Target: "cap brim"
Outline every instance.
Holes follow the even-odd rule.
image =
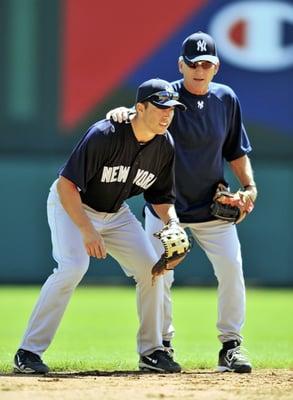
[[[157,101],[152,100],[151,103],[157,107],[163,109],[165,109],[171,107],[176,107],[183,111],[185,111],[187,108],[184,104],[179,102],[176,100],[169,100],[163,103],[155,102]]]
[[[194,63],[200,61],[208,61],[216,65],[217,64],[219,63],[219,58],[217,56],[207,55],[202,55],[192,58],[188,58],[190,57],[183,56],[184,61],[188,63]]]

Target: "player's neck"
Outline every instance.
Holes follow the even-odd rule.
[[[144,124],[141,123],[137,118],[133,118],[131,121],[132,128],[134,133],[134,135],[139,143],[145,143],[153,139],[156,135],[156,134],[151,131],[147,130]]]

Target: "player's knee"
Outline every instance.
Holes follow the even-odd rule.
[[[81,259],[79,260],[75,260],[75,263],[66,264],[68,263],[59,264],[57,269],[53,272],[56,272],[54,273],[60,276],[60,280],[64,282],[66,287],[75,286],[79,283],[87,271],[89,266],[89,260],[85,259]]]
[[[153,260],[152,261],[142,264],[134,270],[133,277],[137,284],[138,283],[149,281],[151,282],[152,277],[152,273],[151,272],[152,268],[155,263]]]

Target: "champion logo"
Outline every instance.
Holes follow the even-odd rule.
[[[270,71],[274,72],[283,69],[292,68],[293,64],[293,50],[292,35],[288,32],[292,32],[293,22],[293,6],[290,1],[283,1],[264,0],[260,1],[241,1],[227,2],[212,18],[210,24],[210,32],[212,36],[216,38],[218,48],[222,58],[234,65],[251,70],[264,71]]]
[[[199,109],[203,109],[204,105],[204,101],[197,101],[197,106]]]
[[[207,47],[207,43],[203,40],[198,40],[197,43],[197,51],[206,52],[207,50],[206,45]]]

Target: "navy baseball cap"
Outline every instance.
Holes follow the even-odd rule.
[[[141,102],[148,101],[157,107],[162,108],[177,107],[182,110],[186,111],[186,106],[182,103],[178,101],[179,97],[179,93],[175,92],[171,84],[164,80],[158,78],[154,78],[144,82],[138,87],[136,97],[136,103]]]
[[[214,64],[219,63],[219,59],[217,56],[217,51],[215,42],[213,38],[209,35],[203,32],[199,31],[189,36],[183,41],[181,55],[186,64],[189,65],[199,61],[208,61]]]

